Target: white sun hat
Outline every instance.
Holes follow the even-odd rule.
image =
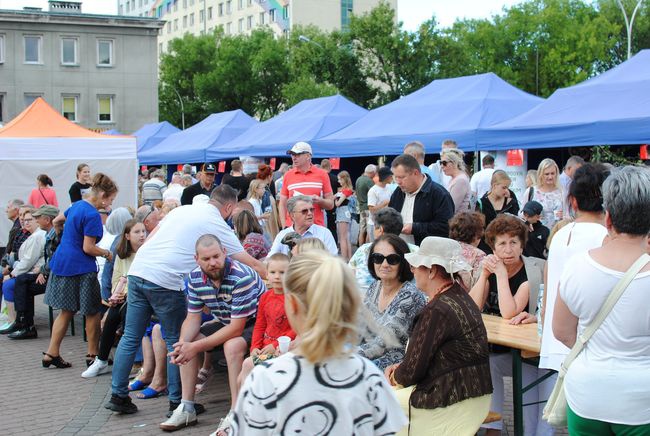
[[[415,267],[424,266],[429,268],[433,265],[440,265],[450,274],[454,274],[461,271],[471,271],[472,267],[463,258],[461,245],[456,241],[451,239],[439,237],[426,237],[421,243],[417,252],[405,254],[405,258],[411,266]]]

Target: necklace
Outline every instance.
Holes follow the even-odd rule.
[[[388,290],[382,283],[381,288],[379,295],[378,304],[379,310],[383,312],[388,306],[392,301],[401,288],[401,283],[396,288]]]

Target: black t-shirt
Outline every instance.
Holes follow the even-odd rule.
[[[501,316],[498,301],[498,292],[496,275],[492,274],[488,279],[489,289],[487,298],[483,313]],[[521,285],[528,280],[524,264],[522,263],[520,270],[508,279],[510,289],[513,296],[515,295]],[[502,346],[498,345],[490,344],[490,351],[496,353],[502,353],[510,351],[509,347]]]
[[[69,190],[69,195],[71,203],[82,200],[83,195],[88,192],[91,188],[91,184],[83,184],[78,181],[72,184]]]
[[[185,188],[183,191],[181,198],[181,205],[191,205],[194,197],[202,194],[207,195],[209,198],[214,188],[214,186],[209,190],[204,189],[200,181]]]
[[[246,199],[250,182],[250,179],[244,175],[240,176],[233,176],[229,174],[224,174],[221,184],[226,184],[232,187],[238,191],[238,201]]]
[[[548,238],[550,233],[549,229],[539,222],[534,224],[533,225],[533,231],[529,233],[527,242],[523,252],[524,256],[540,258],[546,260],[546,247]]]

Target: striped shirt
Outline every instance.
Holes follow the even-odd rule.
[[[265,284],[256,272],[250,267],[230,258],[226,258],[222,280],[219,289],[215,288],[211,280],[198,267],[190,273],[188,287],[188,312],[193,313],[201,312],[204,306],[208,307],[212,314],[224,325],[228,325],[231,319],[254,317],[256,315],[259,298],[266,290]]]
[[[281,195],[287,198],[299,195],[305,195],[309,196],[316,195],[324,198],[327,195],[332,193],[332,188],[328,174],[323,170],[312,165],[309,169],[304,173],[295,168],[288,170],[284,177],[281,191]],[[319,205],[314,204],[314,223],[323,226],[325,226],[324,215]],[[285,226],[291,226],[292,222],[288,212],[285,218]]]

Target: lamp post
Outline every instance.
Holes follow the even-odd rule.
[[[319,43],[312,40],[306,36],[304,35],[299,35],[298,38],[298,40],[302,42],[309,43],[313,44],[324,50],[324,47]]]
[[[636,5],[630,18],[629,19],[625,9],[622,3],[622,0],[617,0],[617,3],[622,11],[624,16],[627,34],[627,59],[631,58],[632,33],[635,17],[643,1],[644,0],[638,0]]]
[[[182,130],[186,129],[185,128],[185,121],[184,106],[183,101],[178,91],[173,86],[169,86],[174,92],[178,98],[180,104],[181,110],[181,112]]]

